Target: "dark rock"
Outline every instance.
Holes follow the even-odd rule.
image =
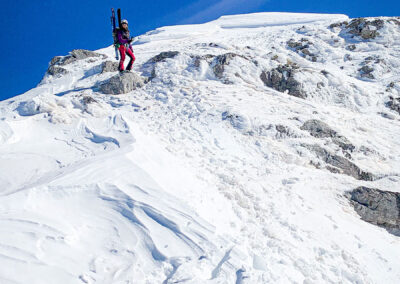
[[[356,45],[354,44],[352,44],[346,47],[346,49],[350,51],[354,51],[356,49]]]
[[[114,76],[110,79],[104,83],[100,85],[100,91],[105,94],[112,94],[116,95],[120,94],[124,94],[136,89],[144,86],[146,82],[145,78],[142,77],[134,73],[130,72],[124,72]]]
[[[165,51],[167,52],[162,52],[159,54],[151,58],[141,66],[141,69],[142,75],[146,76],[151,80],[155,78],[156,77],[156,73],[157,63],[162,62],[163,62],[167,59],[173,58],[179,54],[179,52],[177,51]]]
[[[200,67],[201,61],[205,60],[208,64],[211,64],[212,60],[215,56],[214,55],[206,54],[208,55],[203,55],[199,56],[201,55],[192,56],[192,57],[194,60],[194,66],[196,67]]]
[[[396,19],[389,19],[388,21],[393,23],[399,26],[400,26],[400,20]]]
[[[93,98],[90,96],[84,96],[82,99],[83,104],[86,105],[93,103],[97,103],[97,101]]]
[[[379,36],[378,30],[384,27],[384,21],[380,19],[370,20],[369,20],[365,18],[356,18],[351,21],[346,27],[349,33],[358,36],[362,37],[364,39],[373,39]]]
[[[219,79],[223,79],[226,65],[229,65],[233,58],[238,57],[245,58],[243,59],[249,60],[249,59],[243,56],[233,53],[228,53],[216,56],[208,54],[199,56],[199,55],[193,56],[191,57],[194,58],[194,65],[199,68],[201,61],[205,60],[210,66],[212,69],[215,76]],[[229,80],[225,80],[222,82],[226,84],[230,84],[233,82],[227,81]],[[253,61],[253,62],[256,66],[259,62]],[[236,73],[235,76],[240,77],[240,74]]]
[[[386,113],[382,112],[378,112],[378,114],[382,116],[382,117],[387,119],[394,120],[395,118],[394,119],[393,115]]]
[[[329,127],[327,124],[321,121],[313,119],[314,120],[309,120],[304,123],[300,128],[301,130],[305,130],[309,132],[310,134],[311,135],[317,138],[323,138],[327,137],[331,138],[337,136],[337,132]]]
[[[271,59],[271,60],[278,61],[279,61],[279,56],[278,55],[274,55]]]
[[[76,59],[79,60],[91,57],[100,57],[105,58],[105,56],[101,54],[92,51],[81,49],[74,49],[76,50],[72,50],[70,53],[71,56]]]
[[[76,59],[69,55],[65,56],[57,56],[53,57],[53,58],[50,62],[50,66],[55,65],[63,66],[73,62],[77,60]]]
[[[275,128],[279,133],[285,134],[285,135],[289,133],[289,130],[287,126],[281,125],[276,125]]]
[[[214,64],[213,69],[214,73],[217,78],[222,79],[226,64],[227,65],[229,65],[230,61],[238,55],[233,53],[227,53],[225,54],[216,56],[214,60]]]
[[[101,68],[102,69],[101,73],[112,72],[118,71],[119,66],[118,62],[108,61],[106,61],[102,63]]]
[[[107,56],[99,54],[92,51],[80,49],[75,49],[77,50],[72,50],[69,55],[65,56],[57,56],[53,57],[49,64],[49,66],[46,74],[54,76],[59,76],[67,74],[69,72],[64,68],[59,66],[64,66],[73,62],[90,57],[100,57],[104,58]]]
[[[278,124],[264,124],[259,126],[254,129],[256,134],[260,136],[271,136],[272,133],[275,137],[274,138],[278,139],[295,138],[299,138],[304,136],[300,134],[299,133],[299,132],[286,125]]]
[[[210,42],[208,43],[199,43],[195,44],[195,46],[202,47],[202,48],[206,48],[211,47],[216,48],[227,49],[223,47],[216,43]],[[246,48],[248,48],[247,45]]]
[[[346,21],[344,22],[334,23],[329,26],[330,30],[331,29],[338,27],[342,27],[348,25],[348,22]]]
[[[361,37],[364,39],[373,39],[375,38],[380,34],[375,30],[364,29],[366,28],[362,29],[361,33]]]
[[[150,59],[149,62],[155,63],[164,61],[169,58],[173,58],[179,54],[179,52],[177,51],[169,51],[165,52],[162,52],[159,54]]]
[[[345,63],[347,61],[351,61],[352,59],[351,55],[349,54],[345,54],[344,59]]]
[[[50,75],[60,77],[62,75],[64,75],[68,73],[69,72],[65,69],[64,68],[52,65],[48,67],[47,74]]]
[[[287,138],[296,138],[300,137],[298,134],[289,127],[284,125],[278,124],[279,125],[275,125],[275,130],[276,128],[277,133],[275,137],[278,139]]]
[[[392,22],[396,23],[397,20],[391,19],[387,20],[377,19],[357,18],[350,21],[350,23],[347,22],[337,23],[330,25],[330,28],[340,27],[344,33],[349,33],[354,36],[358,36],[366,40],[375,39],[379,34],[378,30],[382,29],[386,22]]]
[[[269,71],[263,71],[260,76],[260,78],[265,85],[278,91],[283,92],[287,91],[290,95],[301,98],[307,98],[306,94],[302,90],[301,83],[295,80],[294,75],[298,68],[297,66],[293,65],[285,64],[287,65],[281,65],[276,68]]]
[[[341,173],[340,169],[333,167],[332,167],[328,165],[327,167],[326,165],[326,169],[330,171],[332,173],[337,174],[341,174]]]
[[[393,110],[400,114],[400,97],[394,98],[396,97],[391,96],[390,95],[389,100],[385,105],[392,110]]]
[[[218,48],[221,46],[217,45],[219,44],[213,43],[212,42],[208,44],[209,47],[213,47]]]
[[[292,39],[288,41],[287,44],[289,47],[297,50],[298,49],[303,48],[303,44],[300,42],[295,41],[295,40]]]
[[[355,179],[369,181],[375,180],[372,174],[367,172],[362,171],[359,167],[347,159],[343,157],[333,154],[318,145],[302,145],[306,148],[315,153],[317,157],[326,163],[340,170],[341,173],[354,177]],[[326,168],[332,172],[331,167]]]
[[[322,74],[326,77],[329,73],[329,72],[325,70],[321,70],[321,74]]]
[[[299,50],[305,55],[310,56],[313,54],[309,51],[309,49],[308,48],[303,48]]]
[[[342,136],[338,136],[333,138],[332,139],[333,143],[337,144],[342,150],[347,151],[353,152],[355,148],[355,147],[346,137]],[[348,154],[344,154],[349,158],[350,158],[350,155]]]
[[[374,60],[374,57],[372,56],[368,56],[370,57],[367,57],[363,60],[366,62],[370,62]]]
[[[364,66],[358,70],[360,72],[360,76],[363,78],[375,79],[373,78],[375,78],[373,74],[371,73],[375,70],[373,68],[367,65]]]
[[[106,58],[106,56],[92,51],[80,49],[75,49],[70,52],[69,55],[65,56],[57,56],[52,59],[50,63],[50,66],[57,65],[63,66],[79,60],[91,57],[99,57]]]
[[[385,64],[385,60],[382,59],[377,56],[370,56],[366,58],[365,57],[363,64],[368,64],[372,62],[378,64],[380,63]]]
[[[314,44],[308,40],[309,39],[303,38],[299,41],[296,41],[292,39],[287,42],[288,47],[289,47],[295,51],[302,56],[314,62],[318,61],[317,60],[317,56],[314,53],[310,52],[309,48]]]
[[[59,62],[65,57],[62,56],[55,56],[55,58],[54,56],[50,62],[51,67],[53,65],[54,65]]]
[[[338,134],[335,130],[331,129],[327,124],[321,121],[313,119],[314,120],[309,120],[304,123],[300,128],[301,130],[305,130],[309,132],[313,137],[320,138],[332,138],[332,141],[345,151],[353,151],[355,148],[347,138],[343,136]]]
[[[361,186],[353,190],[350,198],[356,212],[360,215],[362,220],[386,228],[390,232],[399,235],[400,231],[400,193],[390,192]]]

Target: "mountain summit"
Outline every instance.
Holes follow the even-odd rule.
[[[400,18],[368,18],[350,19],[344,15],[273,13],[226,16],[206,24],[163,27],[139,36],[133,46],[137,59],[131,72],[118,73],[113,46],[95,51],[74,50],[68,55],[54,57],[40,84],[26,93],[0,103],[0,283],[340,283],[399,283],[400,272]]]

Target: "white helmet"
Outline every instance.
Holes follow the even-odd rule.
[[[128,25],[128,21],[125,19],[124,18],[121,22],[121,25],[125,23],[126,24]]]

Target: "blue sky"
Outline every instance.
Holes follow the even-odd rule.
[[[110,7],[121,8],[123,17],[129,20],[132,35],[138,35],[161,26],[170,25],[198,23],[206,22],[217,18],[222,15],[256,12],[291,12],[336,13],[346,14],[351,17],[372,16],[400,16],[400,2],[384,0],[378,2],[370,0],[340,0],[332,1],[324,0],[314,1],[286,0],[213,0],[181,1],[175,0],[163,1],[159,0],[145,1],[68,0],[60,1],[50,0],[32,1],[14,0],[4,0],[1,6],[0,13],[0,101],[20,94],[34,87],[38,84],[46,70],[50,59],[57,55],[65,55],[73,49],[81,48],[93,50],[105,47],[112,43],[110,23]]]

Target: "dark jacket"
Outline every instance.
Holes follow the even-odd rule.
[[[118,42],[122,45],[128,44],[130,40],[130,32],[127,28],[127,30],[121,29],[119,30],[118,30],[117,34],[118,38]]]

